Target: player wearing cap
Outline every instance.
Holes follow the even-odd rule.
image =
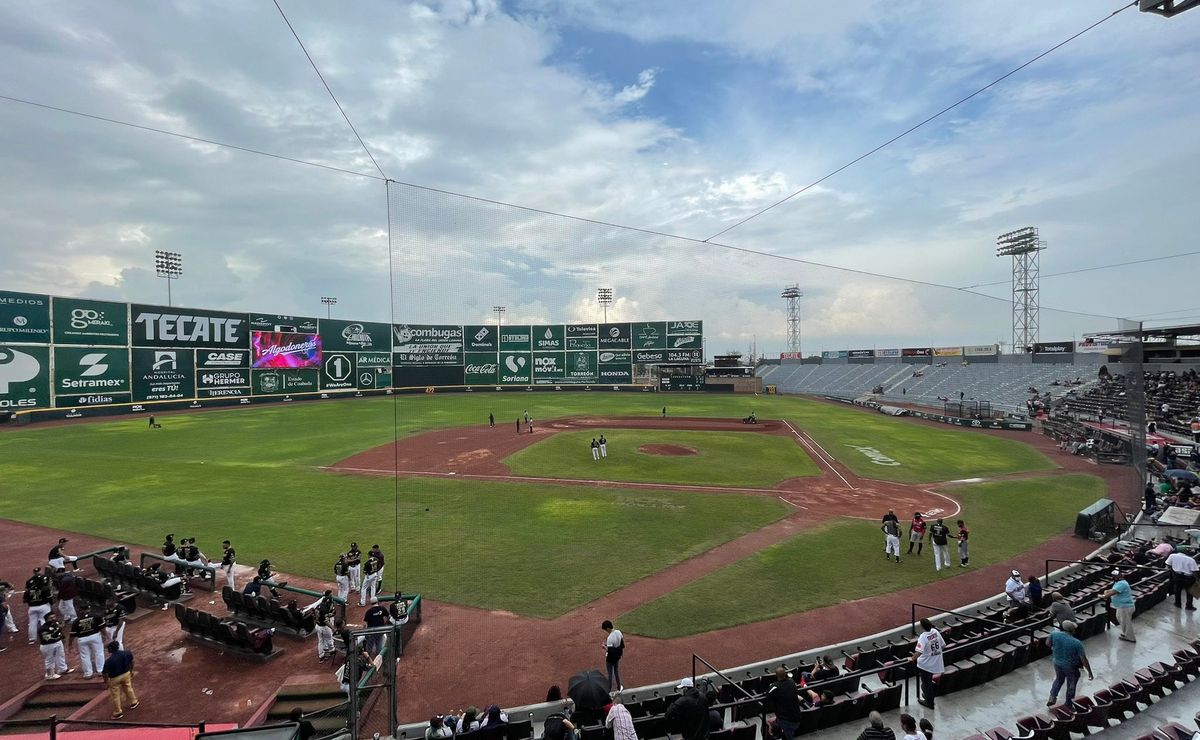
[[[177,547],[174,541],[174,534],[168,533],[160,550],[164,558],[175,558],[177,553]]]
[[[938,518],[935,523],[929,530],[931,543],[934,553],[935,570],[940,571],[943,567],[950,568],[950,563],[948,541],[950,531],[948,527],[944,525],[944,519]]]
[[[885,517],[881,529],[885,535],[885,558],[890,560],[893,553],[895,554],[895,563],[900,564],[900,526],[893,514],[892,518]]]
[[[922,514],[919,512],[915,512],[910,524],[910,528],[909,543],[907,553],[912,555],[914,544],[917,548],[917,556],[921,554],[923,547],[924,534],[927,526]]]
[[[607,459],[607,441],[605,436],[602,433],[599,439],[599,443],[600,455],[602,459]]]
[[[338,586],[338,597],[343,600],[346,600],[350,591],[350,586],[349,567],[347,563],[345,554],[340,554],[338,560],[333,567],[336,582]]]
[[[52,587],[49,577],[43,573],[40,568],[34,568],[32,576],[26,581],[23,600],[28,606],[28,644],[35,644],[38,640],[38,631],[44,620],[51,613]]]
[[[958,554],[960,561],[960,567],[967,568],[969,561],[969,537],[970,533],[963,520],[957,520],[958,531],[957,535],[958,549]]]
[[[83,672],[82,676],[86,679],[91,678],[102,671],[104,660],[104,647],[101,635],[103,627],[103,615],[96,610],[89,610],[72,622],[71,627],[70,639],[74,641],[78,651]]]
[[[1013,569],[1008,580],[1005,583],[1005,592],[1008,598],[1008,606],[1011,608],[1019,608],[1024,604],[1026,597],[1026,589],[1019,570]]]
[[[363,569],[364,573],[364,577],[359,600],[359,607],[366,606],[367,602],[374,598],[378,589],[380,564],[378,558],[374,555],[370,555],[367,559]]]
[[[222,545],[223,553],[220,568],[224,572],[226,580],[226,585],[231,589],[236,589],[235,583],[234,568],[236,564],[236,552],[229,540],[223,540]]]
[[[48,564],[53,572],[65,568],[66,563],[70,563],[73,570],[78,570],[78,558],[74,556],[66,555],[65,548],[68,538],[60,538],[55,546],[50,549],[48,556]]]
[[[599,444],[596,438],[592,438],[590,445],[590,448],[593,460],[597,462],[600,458],[599,451]]]
[[[373,544],[368,554],[370,557],[374,557],[378,562],[378,572],[380,584],[382,584],[384,575],[385,564],[386,564],[385,558],[378,544]]]
[[[103,616],[104,623],[103,632],[103,639],[105,646],[116,641],[119,649],[123,649],[123,638],[125,626],[125,610],[117,601],[115,597],[110,597],[106,604]]]
[[[359,591],[361,584],[361,553],[356,542],[352,542],[346,554],[346,563],[349,569],[350,591]]]
[[[317,652],[319,662],[324,662],[336,653],[333,628],[335,622],[334,607],[335,603],[333,599],[331,590],[326,590],[323,596],[315,605],[315,629],[317,640]]]
[[[57,615],[53,614],[48,614],[37,630],[37,640],[43,657],[46,680],[59,679],[62,675],[71,673],[75,670],[68,667],[65,655],[62,626]]]

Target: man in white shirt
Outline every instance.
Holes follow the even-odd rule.
[[[934,680],[937,675],[944,673],[944,659],[945,643],[939,631],[934,628],[930,620],[923,618],[920,622],[923,631],[918,638],[915,652],[913,656],[919,673],[918,690],[918,703],[930,709],[934,709],[935,685]]]
[[[1009,579],[1005,582],[1005,591],[1009,600],[1009,608],[1015,608],[1020,607],[1025,600],[1026,596],[1026,590],[1019,571],[1013,568]]]
[[[1192,556],[1176,551],[1166,558],[1166,565],[1170,571],[1171,584],[1174,595],[1174,603],[1177,608],[1181,608],[1181,596],[1186,593],[1186,610],[1194,611],[1194,598],[1190,589],[1196,580],[1197,562]]]

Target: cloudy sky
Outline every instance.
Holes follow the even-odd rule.
[[[176,304],[315,315],[322,295],[338,296],[337,316],[381,320],[471,322],[488,319],[494,304],[507,305],[506,322],[596,320],[595,288],[610,285],[618,295],[610,319],[702,318],[713,348],[783,349],[783,286],[797,282],[804,293],[804,350],[1007,341],[1010,308],[1001,300],[836,269],[847,268],[960,287],[1005,299],[1011,265],[993,254],[997,233],[1037,225],[1049,245],[1040,263],[1045,274],[1195,250],[1200,215],[1194,199],[1200,175],[1200,64],[1200,10],[1167,20],[1130,9],[941,119],[780,207],[715,239],[722,244],[804,260],[791,261],[508,208],[407,186],[412,184],[702,240],[827,173],[1120,7],[1088,0],[1033,4],[898,0],[853,3],[558,0],[316,3],[280,2],[372,153],[394,185],[0,100],[0,288],[162,303],[166,287],[153,274],[154,249],[183,252],[185,275],[175,286]],[[271,2],[154,2],[0,4],[1,94],[378,176]],[[1113,326],[1112,316],[1200,320],[1187,276],[1200,267],[1200,257],[1042,279],[1042,339],[1057,340]]]

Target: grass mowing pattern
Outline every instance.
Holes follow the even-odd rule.
[[[514,474],[525,476],[741,487],[769,488],[790,477],[819,475],[819,469],[793,438],[750,432],[653,431],[627,429],[615,429],[606,433],[608,457],[599,461],[592,460],[590,441],[600,435],[591,431],[559,433],[518,452],[504,460]],[[638,447],[650,444],[669,444],[693,448],[698,454],[685,456],[665,456],[639,452]]]
[[[905,556],[900,566],[883,558],[884,540],[877,523],[838,519],[820,529],[802,533],[655,600],[621,617],[618,623],[628,632],[662,638],[673,638],[789,614],[841,602],[895,591],[964,573],[957,567],[938,573],[932,567],[932,554],[928,543],[922,556]],[[971,568],[977,568],[1006,560],[1069,528],[1079,510],[1106,494],[1103,480],[1087,475],[1062,476],[955,487],[954,494],[963,501],[963,517],[971,531]],[[957,565],[957,549],[951,542],[952,560]]]

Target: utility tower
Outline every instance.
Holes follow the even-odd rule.
[[[1025,227],[998,236],[996,253],[998,257],[1012,256],[1012,352],[1019,353],[1032,351],[1032,345],[1039,340],[1040,300],[1039,294],[1040,282],[1039,252],[1046,248],[1046,242],[1039,237],[1038,229],[1034,227]]]
[[[787,310],[787,328],[786,341],[787,351],[798,355],[801,351],[801,317],[799,300],[803,295],[796,284],[785,288],[780,296],[786,300]]]

